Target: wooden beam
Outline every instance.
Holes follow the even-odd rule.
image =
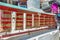
[[[22,2],[26,2],[28,0],[19,0]]]

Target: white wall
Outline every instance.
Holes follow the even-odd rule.
[[[27,6],[30,10],[30,8],[35,8],[40,9],[40,0],[28,0],[27,2]]]

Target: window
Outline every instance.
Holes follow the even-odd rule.
[[[42,9],[46,9],[46,8],[50,7],[49,3],[47,2],[45,2],[40,5],[42,5]]]
[[[26,8],[27,8],[27,0],[20,0],[19,5],[20,6]]]
[[[7,2],[7,0],[0,0],[0,2],[8,3]]]
[[[18,1],[13,1],[13,5],[18,5]]]

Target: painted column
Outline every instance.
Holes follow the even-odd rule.
[[[34,27],[34,14],[32,14],[32,27]]]
[[[1,20],[2,10],[0,10],[0,32],[4,31],[3,30]]]
[[[23,28],[25,31],[26,27],[26,13],[24,13],[23,22]]]
[[[16,13],[14,12],[11,13],[12,17],[11,20],[11,24],[12,32],[15,31],[16,25]]]
[[[12,0],[7,0],[7,3],[12,4]]]

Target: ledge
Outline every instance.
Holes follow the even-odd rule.
[[[56,15],[52,13],[47,13],[42,10],[43,9],[39,9],[33,8],[34,9],[30,8],[32,9],[25,8],[18,6],[14,5],[1,2],[0,3],[1,6],[5,6],[13,8],[22,9],[20,10],[25,10],[33,12],[44,13],[45,14]]]

